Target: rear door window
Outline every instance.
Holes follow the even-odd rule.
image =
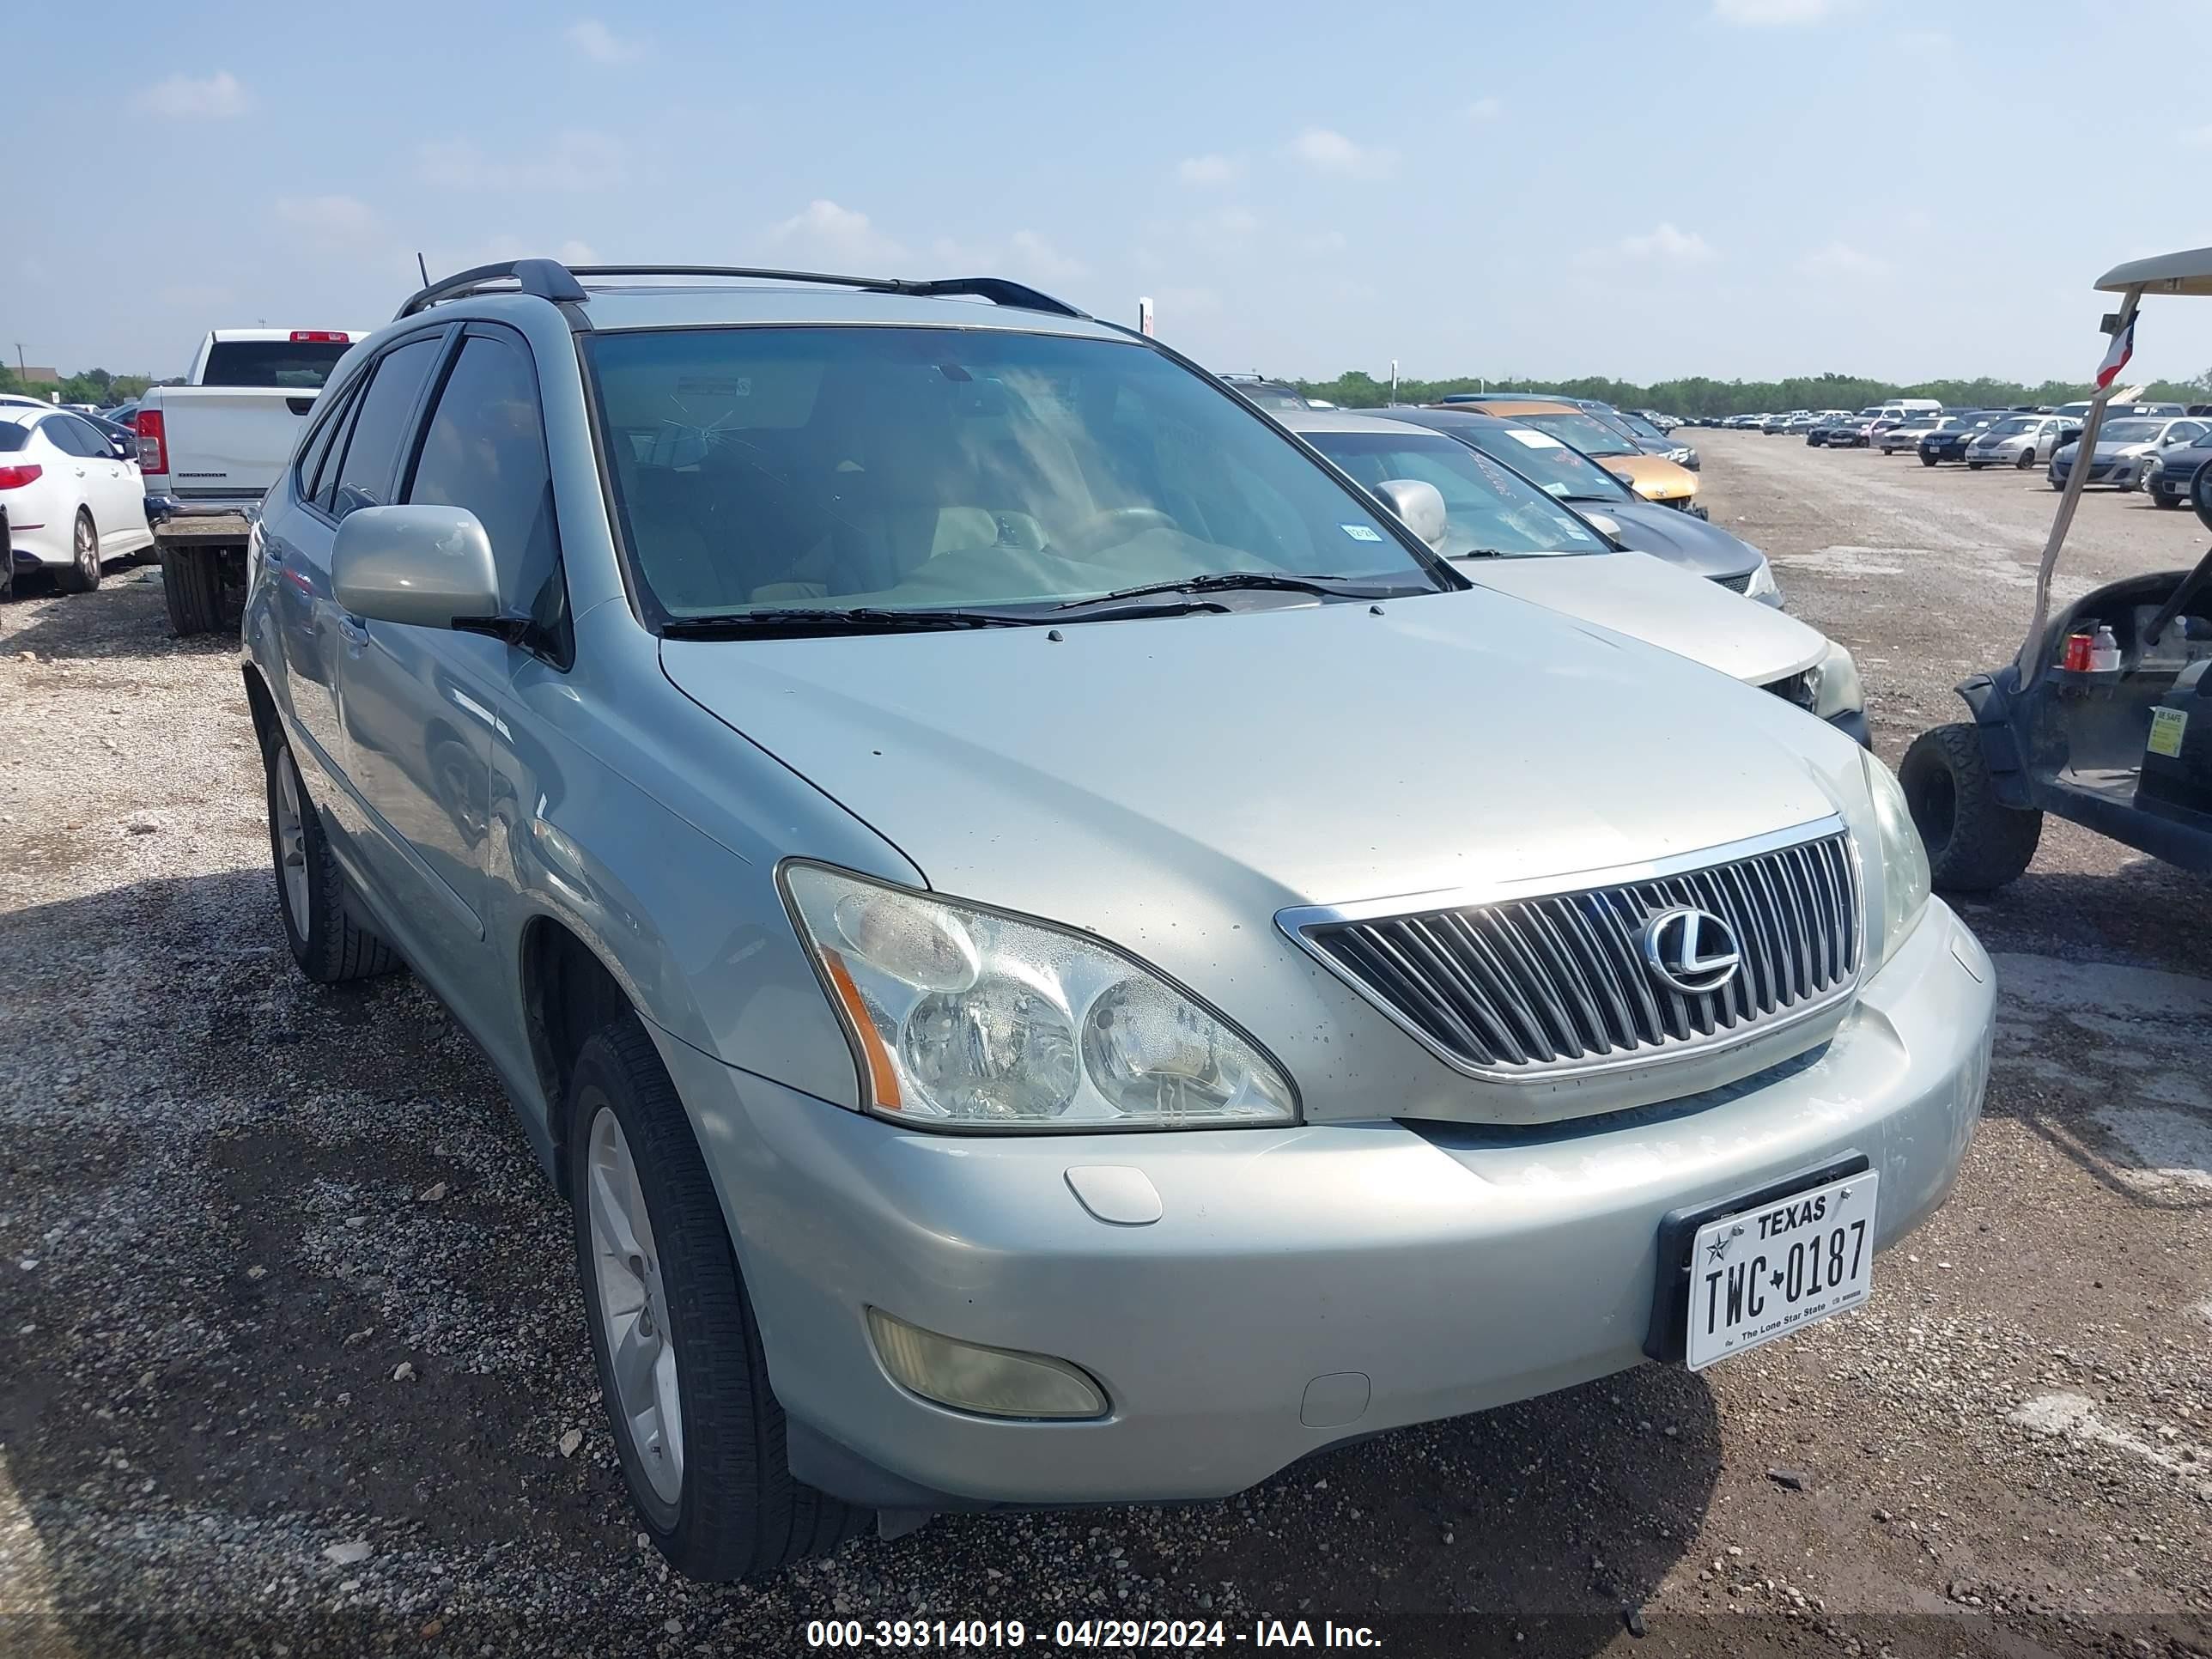
[[[317,505],[341,518],[345,509],[337,498],[338,492],[350,490],[353,504],[383,504],[391,501],[400,448],[440,350],[442,337],[433,335],[413,339],[386,352],[374,366],[372,380],[360,398],[345,443],[343,459],[328,484],[328,495],[319,489]]]

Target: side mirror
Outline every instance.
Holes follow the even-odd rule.
[[[2191,487],[2191,500],[2195,511],[2208,528],[2212,528],[2212,459],[2197,466]]]
[[[1586,510],[1583,515],[1589,523],[1607,536],[1618,540],[1621,535],[1621,528],[1618,521],[1601,513]]]
[[[331,548],[332,589],[341,607],[366,619],[418,627],[495,632],[501,608],[495,567],[486,532],[471,511],[451,507],[402,505],[362,507],[347,514],[338,525]]]
[[[110,440],[115,459],[125,461],[136,460],[137,457],[136,443],[127,439],[118,437]]]
[[[1424,481],[1393,478],[1376,484],[1375,492],[1383,504],[1411,531],[1432,549],[1440,546],[1445,534],[1448,515],[1443,500],[1436,487]]]

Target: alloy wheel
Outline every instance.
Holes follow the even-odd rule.
[[[310,927],[309,889],[302,792],[289,748],[281,750],[277,760],[276,841],[279,850],[279,875],[287,910],[297,935],[306,939]]]
[[[658,1497],[672,1505],[681,1498],[684,1450],[681,1395],[659,1261],[634,1158],[622,1126],[611,1108],[602,1104],[593,1115],[589,1132],[586,1205],[597,1283],[597,1310],[617,1397],[614,1403],[642,1470]]]

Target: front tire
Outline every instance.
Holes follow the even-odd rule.
[[[2147,491],[2155,506],[2160,508],[2168,509],[2179,508],[2183,504],[2180,497],[2171,497],[2158,490]]]
[[[317,983],[336,983],[386,974],[400,966],[398,958],[382,938],[354,916],[345,877],[331,854],[319,819],[281,727],[272,716],[263,742],[270,832],[280,914],[294,960],[306,977]]]
[[[2024,471],[2030,469],[2035,463],[2036,458],[2033,448],[2023,450],[2015,463],[2016,469]]]
[[[97,530],[88,509],[80,508],[73,525],[71,562],[56,572],[56,584],[61,592],[75,595],[88,593],[100,586],[102,574]]]
[[[1923,466],[1933,467],[1937,465],[1936,458],[1931,454],[1922,453],[1920,459]]]
[[[2028,869],[2039,844],[2043,817],[2041,811],[2014,809],[1998,799],[1977,730],[1968,724],[1951,724],[1921,733],[1908,750],[1899,769],[1899,781],[1929,860],[1932,884],[1940,890],[1984,894],[2006,885]]]
[[[567,1104],[568,1173],[578,1261],[592,1341],[623,1475],[639,1517],[662,1554],[688,1577],[716,1583],[768,1576],[805,1557],[829,1553],[864,1528],[872,1515],[794,1480],[787,1468],[784,1413],[771,1389],[760,1334],[721,1209],[683,1104],[641,1023],[626,1016],[590,1036],[577,1058]]]
[[[1969,461],[1966,464],[1970,471],[1975,471],[1983,470],[1986,463],[1977,461]]]

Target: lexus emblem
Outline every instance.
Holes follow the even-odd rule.
[[[1736,974],[1741,961],[1735,938],[1728,922],[1710,912],[1692,907],[1676,906],[1656,912],[1644,923],[1640,939],[1645,964],[1655,978],[1675,992],[1694,995],[1711,993],[1726,985]]]

